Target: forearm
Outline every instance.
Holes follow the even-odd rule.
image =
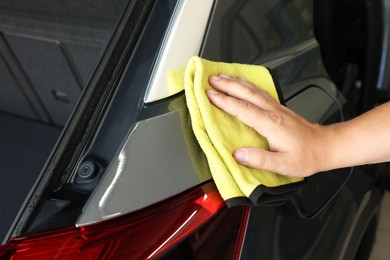
[[[327,134],[328,132],[327,144],[324,144],[324,148],[328,150],[328,156],[324,159],[323,170],[359,165],[369,164],[390,161],[390,103],[386,103],[370,111],[349,121],[325,127]]]

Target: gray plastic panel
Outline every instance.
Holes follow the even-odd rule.
[[[202,171],[197,172],[198,166],[194,166],[191,157],[191,151],[194,147],[187,143],[183,130],[179,110],[139,122],[107,170],[103,178],[85,206],[76,226],[82,226],[107,219],[139,209],[168,198],[211,178],[206,162],[202,165],[207,167]],[[202,161],[202,155],[200,151],[197,155],[196,161]]]

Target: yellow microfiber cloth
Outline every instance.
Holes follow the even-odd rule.
[[[172,93],[177,93],[184,89],[193,131],[201,147],[207,158],[211,174],[222,197],[226,202],[228,206],[247,204],[251,205],[274,204],[286,201],[302,184],[302,178],[295,178],[283,176],[267,171],[250,168],[240,165],[235,161],[232,155],[235,150],[241,147],[257,147],[269,150],[267,140],[251,128],[232,116],[212,105],[205,94],[206,89],[212,89],[208,82],[209,76],[223,73],[235,77],[241,76],[263,89],[279,101],[278,93],[273,78],[268,69],[262,66],[208,61],[199,57],[192,57],[185,68],[175,69],[168,72],[168,84]]]

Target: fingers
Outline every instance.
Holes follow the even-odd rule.
[[[234,152],[233,156],[238,163],[248,167],[265,170],[285,175],[291,176],[289,167],[286,167],[286,162],[290,160],[286,154],[286,152],[282,145],[282,141],[285,142],[295,143],[285,137],[284,132],[278,131],[281,129],[287,129],[286,119],[289,115],[275,99],[267,93],[243,78],[234,78],[220,73],[218,76],[210,76],[209,82],[213,88],[206,91],[207,96],[212,104],[226,112],[236,117],[245,124],[253,128],[261,135],[266,137],[269,143],[271,151],[255,148],[241,148]]]
[[[257,148],[240,148],[234,152],[233,156],[238,163],[248,167],[265,170],[288,176],[303,177],[311,175],[317,171],[319,162],[323,157],[323,152],[321,148],[324,141],[322,131],[319,131],[319,126],[311,123],[294,112],[276,102],[274,98],[264,91],[258,88],[250,82],[242,78],[235,78],[222,74],[217,75],[209,78],[209,83],[214,88],[205,91],[211,103],[222,110],[236,117],[241,121],[251,127],[256,131],[267,139],[269,145],[270,151]]]
[[[220,74],[217,76],[212,76],[208,79],[211,86],[218,90],[238,99],[245,100],[249,102],[266,110],[271,110],[273,105],[277,104],[276,100],[266,92],[256,86],[250,82],[242,78],[235,78],[224,74]]]
[[[224,74],[219,74],[219,76],[213,76],[208,80],[216,89],[207,90],[206,93],[211,103],[228,113],[236,117],[241,121],[251,127],[264,136],[266,136],[274,130],[276,126],[281,124],[282,120],[277,111],[281,105],[274,100],[269,94],[247,81],[240,79],[230,77]]]
[[[222,92],[218,92],[214,90],[208,90],[206,93],[211,103],[228,113],[236,117],[241,121],[251,127],[254,127],[257,131],[262,132],[262,130],[256,128],[256,122],[261,122],[262,120],[266,120],[267,112],[263,110],[251,103],[245,100],[238,99],[224,94]],[[268,124],[262,124],[266,126]]]
[[[279,153],[272,152],[265,150],[254,148],[240,148],[234,152],[233,156],[239,164],[253,168],[265,170],[277,173],[286,175],[285,170],[281,168],[285,164],[281,161],[282,159]]]

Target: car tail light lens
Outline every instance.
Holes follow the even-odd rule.
[[[156,204],[135,212],[95,224],[79,228],[71,227],[42,233],[34,234],[13,238],[6,244],[0,247],[0,259],[107,259],[129,259],[152,259],[163,255],[163,253],[170,252],[177,246],[189,240],[193,241],[200,240],[193,237],[207,236],[207,226],[216,226],[219,230],[223,231],[228,229],[227,225],[235,225],[233,237],[228,239],[234,244],[230,258],[238,258],[241,250],[243,235],[245,231],[249,207],[237,207],[233,210],[234,214],[228,214],[232,209],[227,209],[214,184],[210,182],[203,185]],[[224,223],[222,219],[234,216],[232,221]],[[209,235],[213,240],[218,235],[214,233]],[[192,254],[197,254],[196,251],[200,248],[192,248]],[[222,235],[220,239],[227,240]],[[220,245],[227,246],[226,242]],[[196,242],[192,244],[199,246]]]

